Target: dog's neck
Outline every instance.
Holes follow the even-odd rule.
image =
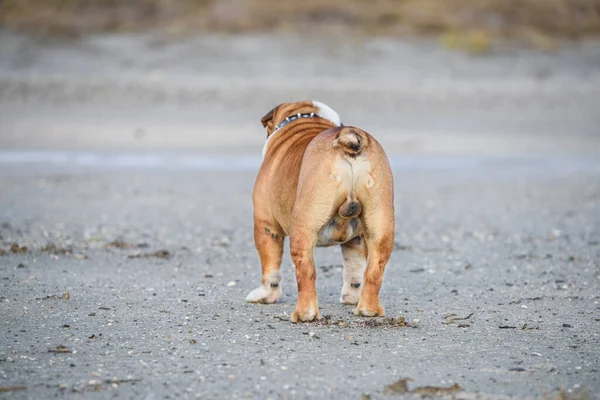
[[[344,126],[341,122],[339,114],[331,108],[325,104],[319,101],[313,100],[313,105],[318,109],[318,113],[313,112],[309,113],[299,113],[285,118],[282,122],[278,124],[268,136],[263,148],[262,154],[262,158],[264,159],[267,149],[269,143],[272,137],[277,133],[279,129],[293,121],[303,118],[320,118],[328,120],[336,126]]]

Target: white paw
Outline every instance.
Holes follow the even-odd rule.
[[[340,299],[340,303],[350,305],[354,305],[358,304],[361,289],[359,285],[357,288],[355,283],[354,286],[348,285],[343,286]]]
[[[267,287],[261,285],[261,286],[255,289],[246,297],[246,301],[252,303],[257,303],[270,304],[274,303],[281,297],[282,293],[281,286],[279,285],[276,287],[271,287],[270,285]]]

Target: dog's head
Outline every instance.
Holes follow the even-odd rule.
[[[280,124],[288,117],[299,114],[307,114],[314,113],[316,116],[327,119],[337,126],[341,125],[339,114],[323,103],[313,100],[308,100],[291,103],[287,102],[278,105],[261,118],[261,123],[267,130],[267,137],[271,135],[278,125]]]

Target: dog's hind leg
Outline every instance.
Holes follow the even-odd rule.
[[[394,224],[393,205],[389,204],[377,204],[374,202],[369,205],[365,205],[364,221],[365,231],[364,235],[366,243],[368,256],[367,266],[364,273],[363,285],[358,304],[354,312],[357,315],[367,316],[371,317],[384,315],[384,308],[381,304],[379,294],[386,266],[390,258],[392,252],[394,240]]]
[[[281,229],[275,225],[261,220],[255,220],[254,232],[255,244],[259,254],[262,268],[262,284],[245,297],[248,302],[274,304],[282,295],[281,282],[282,278],[280,268],[282,259],[284,239],[284,235]]]
[[[296,278],[298,290],[298,298],[296,307],[290,318],[292,322],[308,322],[321,319],[318,304],[318,297],[316,287],[316,270],[314,260],[314,249],[317,243],[319,233],[335,212],[335,203],[326,204],[323,199],[334,199],[333,193],[327,193],[327,190],[331,190],[329,185],[317,185],[320,179],[314,179],[299,188],[297,198],[293,211],[292,226],[290,233],[290,254],[295,266]],[[309,181],[305,177],[304,182]]]
[[[295,226],[292,231],[290,237],[290,248],[291,256],[295,266],[298,291],[298,298],[296,308],[290,318],[292,322],[308,322],[320,319],[320,314],[318,306],[318,298],[316,288],[316,271],[314,263],[314,248],[316,244],[317,229],[311,230],[304,227]]]
[[[379,153],[368,154],[372,160],[380,159],[376,162],[371,161],[376,167],[364,176],[358,189],[358,199],[362,206],[363,210],[360,216],[364,231],[364,238],[366,243],[368,256],[367,265],[364,274],[363,285],[357,306],[354,312],[356,315],[369,316],[384,316],[384,309],[380,302],[379,294],[385,270],[393,249],[395,225],[393,190],[393,181],[391,169],[383,154],[383,150]]]
[[[363,273],[366,265],[367,255],[367,249],[364,237],[361,235],[341,245],[342,253],[344,261],[343,284],[340,300],[343,304],[355,305],[359,302],[359,297],[363,280]]]

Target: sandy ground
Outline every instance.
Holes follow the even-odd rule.
[[[481,59],[445,52],[429,41],[310,42],[310,47],[292,38],[249,37],[236,39],[217,37],[167,41],[151,36],[90,38],[75,42],[34,41],[3,32],[0,39],[0,246],[6,253],[0,257],[0,391],[0,398],[285,398],[310,399],[421,398],[416,394],[397,393],[385,387],[403,378],[411,378],[407,388],[460,385],[461,390],[445,398],[470,399],[540,399],[562,388],[573,398],[581,390],[594,400],[600,391],[600,170],[598,121],[600,47],[593,43],[568,47],[556,54],[536,54],[508,48]],[[260,269],[252,238],[252,208],[250,196],[264,136],[257,120],[277,102],[304,97],[321,99],[340,111],[344,121],[369,129],[384,145],[393,164],[396,187],[396,247],[386,273],[381,297],[389,318],[404,317],[410,326],[394,326],[389,320],[358,318],[338,302],[341,285],[341,257],[338,249],[318,249],[316,255],[321,313],[330,319],[318,324],[290,324],[296,291],[289,254],[284,258],[283,302],[272,306],[246,304],[243,297],[260,283]]]

